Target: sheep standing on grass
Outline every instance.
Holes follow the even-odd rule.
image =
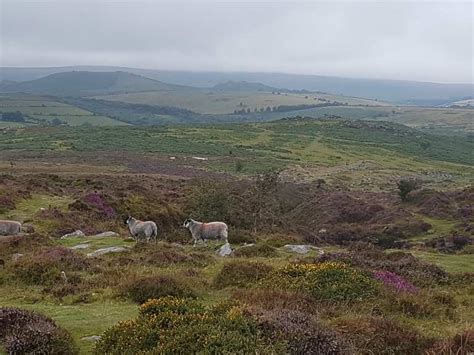
[[[127,225],[131,234],[134,239],[138,241],[144,239],[148,242],[152,237],[157,243],[157,226],[155,222],[151,221],[141,221],[134,218],[129,215],[125,222]]]
[[[183,226],[184,227],[190,230],[192,236],[194,241],[194,247],[200,239],[203,243],[207,240],[224,240],[226,245],[228,242],[228,227],[225,223],[221,222],[215,222],[205,223],[196,221],[189,218],[184,221]]]

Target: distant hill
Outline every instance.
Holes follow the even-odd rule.
[[[73,66],[71,67],[43,68],[0,68],[0,79],[5,80],[22,81],[40,78],[54,73],[67,72],[74,70],[107,72],[120,70],[168,83],[178,85],[206,88],[211,88],[220,83],[228,82],[226,81],[260,83],[266,86],[277,88],[285,88],[291,90],[304,90],[324,92],[340,95],[370,98],[400,103],[405,103],[419,105],[436,106],[447,103],[471,98],[474,96],[474,84],[445,84],[425,82],[347,78],[324,76],[277,73],[221,72],[205,72],[171,71],[144,69],[101,66]]]
[[[282,89],[279,89],[259,83],[250,82],[244,81],[228,81],[224,82],[214,85],[212,89],[220,91],[250,91],[263,92],[282,91]]]
[[[52,74],[45,77],[30,81],[20,82],[3,81],[0,85],[0,92],[19,92],[37,94],[43,94],[59,96],[86,96],[149,91],[167,91],[180,90],[180,86],[165,83],[138,75],[121,71],[108,72],[71,71],[73,72],[58,73]]]

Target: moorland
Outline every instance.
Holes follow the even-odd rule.
[[[21,347],[59,353],[172,353],[178,351],[220,353],[466,354],[473,350],[473,246],[474,214],[472,114],[470,107],[424,107],[318,92],[304,92],[248,82],[226,82],[212,89],[165,83],[133,74],[87,75],[80,87],[71,81],[78,73],[36,79],[3,86],[0,102],[2,113],[20,112],[13,121],[0,120],[0,219],[17,220],[27,226],[20,236],[0,236],[0,325],[0,340],[4,353]],[[230,256],[220,256],[218,241],[193,247],[192,238],[181,225],[188,216],[202,221],[221,220],[229,225]],[[129,215],[158,223],[158,243],[137,242],[130,237],[123,219]],[[27,333],[21,325],[29,322],[36,325],[37,333]]]

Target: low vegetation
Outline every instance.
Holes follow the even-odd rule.
[[[470,141],[421,133],[406,127],[386,123],[349,121],[328,118],[320,121],[294,118],[275,123],[240,125],[209,125],[185,127],[73,129],[69,127],[5,130],[0,139],[1,158],[0,193],[0,219],[14,219],[24,223],[24,232],[15,236],[0,236],[0,308],[0,343],[4,352],[21,345],[40,353],[170,353],[174,352],[255,353],[303,353],[410,354],[467,353],[472,350],[473,288],[472,240],[474,190],[468,184],[471,172]],[[192,238],[182,224],[187,217],[203,221],[226,221],[232,255],[223,258],[218,253],[222,243],[213,241],[193,247]],[[123,219],[128,216],[157,222],[158,243],[133,241]],[[9,326],[7,335],[1,323],[5,316],[38,322],[38,331],[49,334],[38,338],[24,327]],[[403,202],[399,182],[415,179],[420,183],[403,189]],[[20,336],[29,342],[17,344]]]

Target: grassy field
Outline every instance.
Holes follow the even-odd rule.
[[[174,106],[205,114],[221,114],[232,113],[236,110],[249,109],[253,112],[257,109],[258,110],[281,105],[310,105],[336,101],[350,105],[362,105],[389,106],[389,104],[373,100],[316,93],[305,93],[301,94],[291,93],[239,91],[234,91],[205,90],[199,90],[162,91],[122,94],[99,96],[95,98],[106,100],[140,104]]]
[[[20,112],[27,117],[26,122],[22,123],[0,121],[0,127],[7,127],[51,124],[54,119],[58,119],[65,124],[73,126],[87,125],[98,126],[104,126],[125,125],[125,123],[104,116],[96,115],[91,112],[69,105],[62,103],[51,98],[24,94],[0,94],[0,113],[7,112]]]
[[[466,138],[425,134],[399,125],[358,121],[324,120],[294,120],[271,123],[253,124],[197,125],[184,128],[176,126],[147,128],[102,128],[98,129],[54,127],[10,131],[0,136],[0,147],[5,153],[5,161],[16,160],[19,168],[32,152],[42,152],[47,155],[47,163],[57,162],[59,172],[72,162],[104,166],[116,164],[116,170],[131,171],[140,166],[146,167],[142,172],[159,173],[167,169],[175,170],[180,167],[240,175],[251,175],[258,171],[273,168],[285,169],[289,178],[303,181],[319,178],[351,181],[355,187],[372,186],[391,186],[401,176],[416,176],[428,182],[440,185],[467,184],[472,177],[472,143]],[[109,155],[122,151],[122,158],[111,159]],[[138,161],[133,158],[138,153],[144,154]],[[192,156],[205,157],[207,160],[195,160]],[[30,164],[37,164],[42,160],[37,158]],[[98,155],[91,152],[103,152]]]

